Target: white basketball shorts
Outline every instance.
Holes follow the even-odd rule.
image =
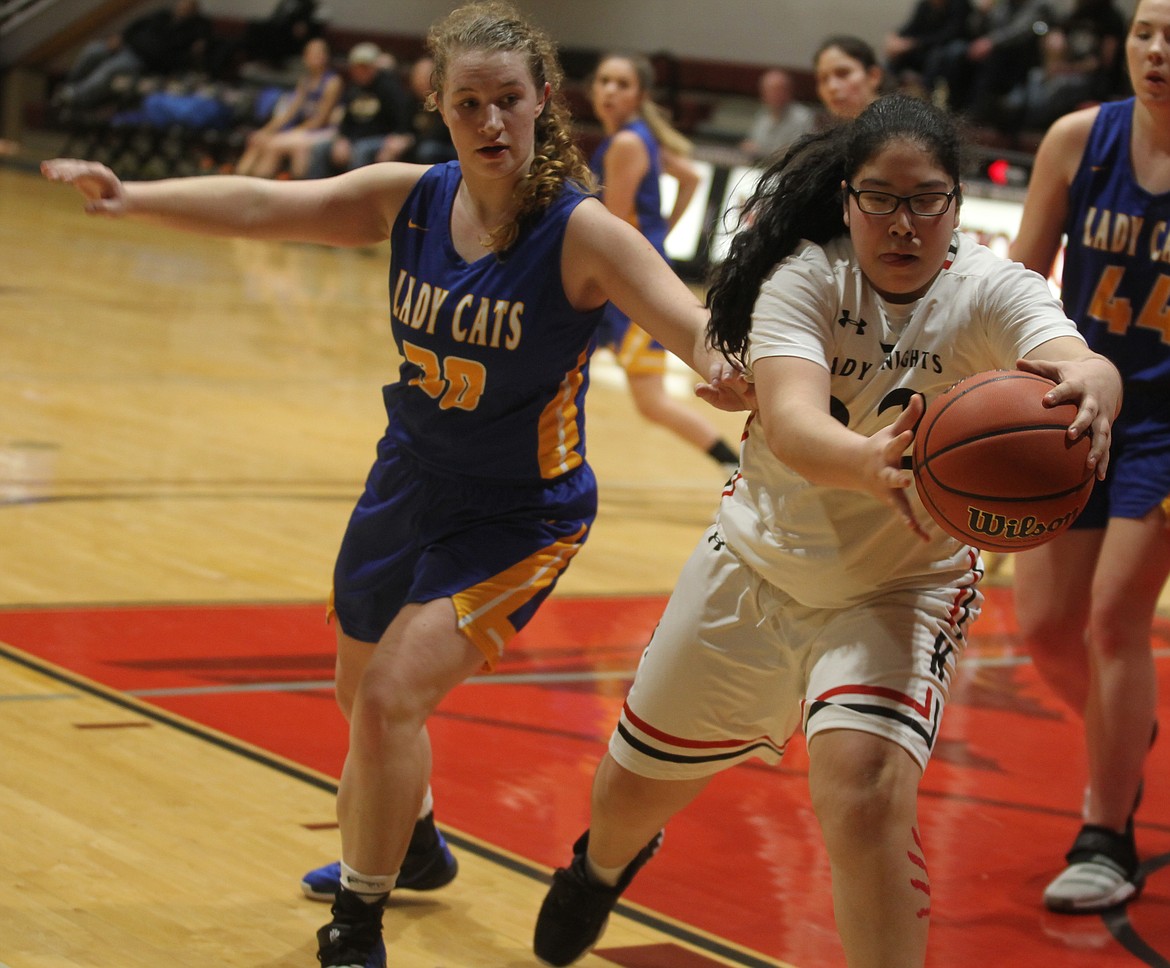
[[[924,770],[935,742],[967,625],[977,617],[982,600],[977,584],[982,565],[951,587],[892,591],[858,606],[839,609],[808,608],[761,579],[726,546],[713,525],[690,557],[640,664],[608,749],[617,762],[636,774],[659,779],[690,779],[709,775],[754,756],[773,763],[779,761],[788,740],[801,725],[808,739],[824,729],[853,729],[884,737],[904,748]]]

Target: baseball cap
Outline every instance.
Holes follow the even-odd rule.
[[[347,61],[351,64],[358,64],[375,65],[383,58],[383,51],[375,44],[371,42],[362,42],[357,44],[350,50]]]

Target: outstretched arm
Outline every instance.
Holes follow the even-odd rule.
[[[706,381],[699,396],[719,409],[734,410],[751,409],[743,395],[746,386],[729,363],[708,345],[705,333],[709,312],[647,240],[636,229],[607,211],[598,201],[589,198],[578,205],[570,219],[562,257],[562,280],[571,304],[579,310],[593,309],[609,300],[671,352],[688,364]]]
[[[820,364],[796,357],[766,357],[753,363],[761,426],[770,450],[778,459],[813,484],[850,489],[869,494],[895,510],[911,530],[925,541],[929,537],[914,512],[905,493],[912,483],[912,473],[902,467],[903,456],[913,441],[914,428],[922,416],[925,402],[918,394],[891,425],[868,437],[849,429],[830,413],[830,375]]]
[[[394,220],[409,191],[425,169],[407,165],[368,166],[335,178],[286,182],[239,176],[212,176],[123,183],[105,164],[73,159],[56,159],[42,163],[41,172],[50,180],[73,185],[85,199],[87,213],[111,217],[133,217],[180,230],[209,235],[301,241],[340,246],[372,245],[387,239]]]

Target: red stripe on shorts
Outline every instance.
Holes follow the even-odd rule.
[[[832,689],[818,696],[816,701],[827,702],[833,697],[845,694],[855,694],[870,695],[893,700],[907,706],[926,720],[930,720],[930,710],[933,704],[933,690],[928,687],[924,703],[918,703],[910,697],[895,690],[883,687],[856,685],[847,685]]]
[[[783,746],[765,735],[743,740],[718,740],[704,741],[687,739],[671,735],[650,725],[635,715],[627,703],[623,707],[623,713],[629,722],[642,732],[658,741],[677,747],[692,749],[716,749],[740,747],[762,742],[778,748]]]

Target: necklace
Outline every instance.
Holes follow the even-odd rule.
[[[463,217],[482,248],[489,249],[493,246],[492,234],[508,222],[512,216],[511,212],[496,220],[494,225],[490,224],[484,219],[480,218],[476,212],[464,187],[460,189],[455,199],[462,202]]]

